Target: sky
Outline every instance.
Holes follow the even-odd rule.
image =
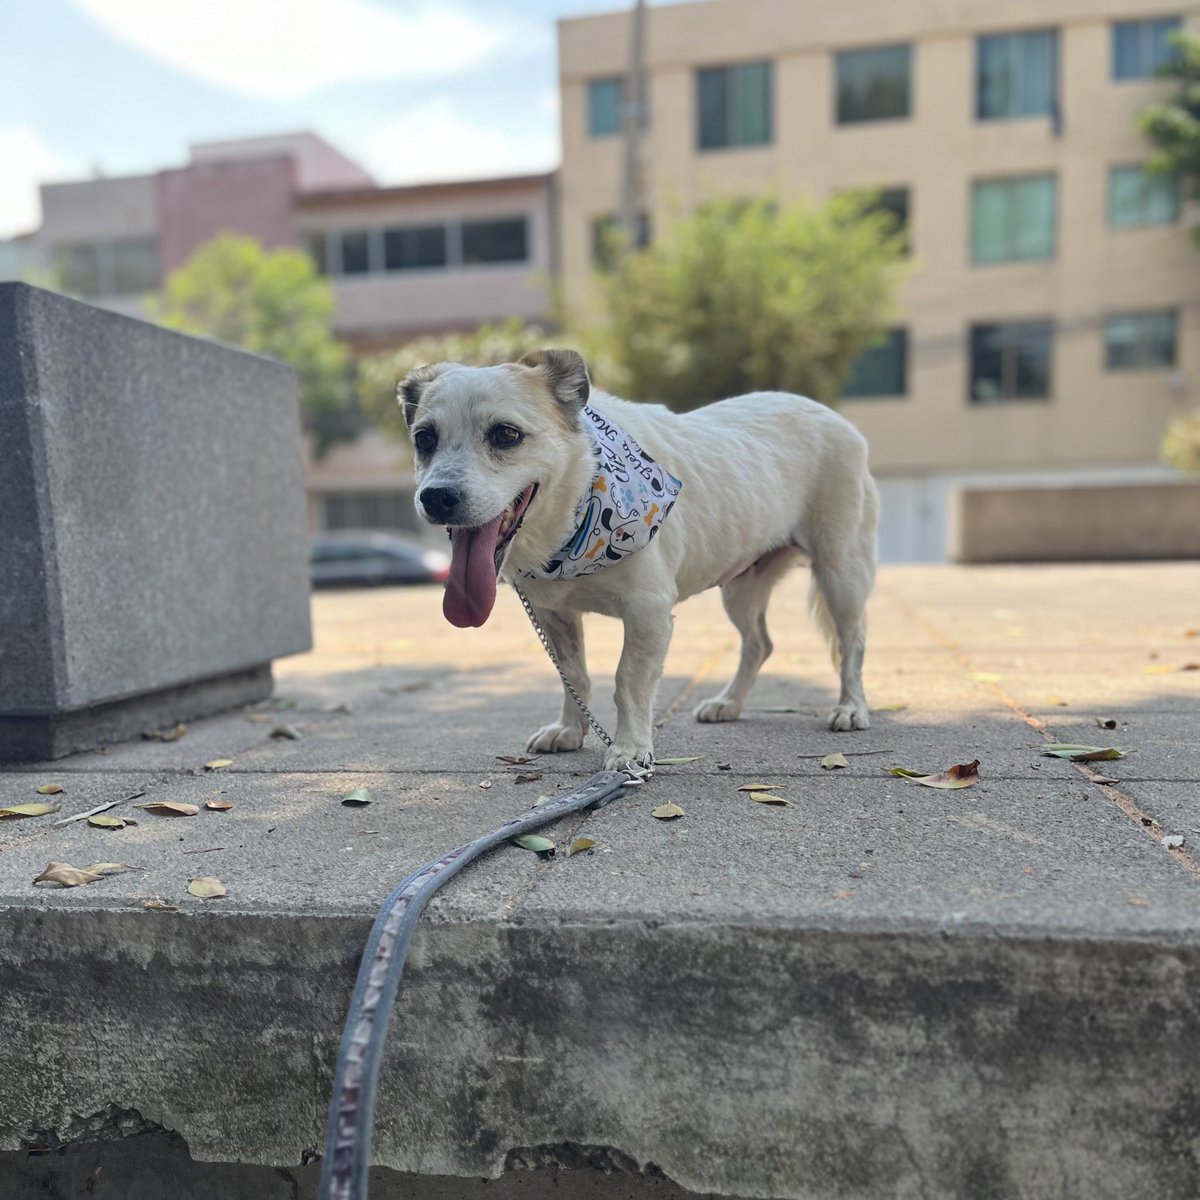
[[[627,6],[625,0],[0,0],[0,238],[28,231],[40,224],[39,182],[147,172],[186,162],[188,143],[312,129],[360,162],[384,185],[549,170],[559,161],[555,19]]]

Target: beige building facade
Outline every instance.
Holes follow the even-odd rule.
[[[1025,478],[1032,484],[1154,479],[1167,474],[1156,462],[1162,429],[1177,406],[1200,404],[1200,258],[1190,242],[1185,205],[1173,180],[1146,180],[1140,169],[1148,148],[1134,125],[1137,112],[1171,87],[1151,77],[1172,29],[1193,24],[1200,7],[1143,0],[863,0],[796,4],[785,0],[710,0],[647,10],[645,67],[648,117],[641,155],[643,198],[652,230],[706,197],[763,194],[823,198],[846,188],[882,189],[907,219],[912,271],[900,291],[893,335],[840,408],[867,435],[884,494],[883,556],[908,559],[942,558],[955,487]],[[563,159],[559,183],[561,267],[566,292],[577,299],[587,293],[595,226],[619,208],[623,142],[616,128],[632,36],[628,11],[565,21],[559,25]]]

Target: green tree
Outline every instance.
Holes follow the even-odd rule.
[[[267,250],[252,237],[223,234],[197,249],[193,256],[167,279],[162,300],[153,304],[152,315],[161,323],[184,332],[203,335],[284,360],[296,369],[303,417],[320,456],[334,441],[355,437],[361,426],[350,383],[350,353],[333,335],[334,294],[309,257],[295,249]]]
[[[681,412],[727,396],[760,389],[793,390],[827,402],[835,400],[856,356],[883,335],[905,254],[905,237],[894,217],[876,208],[876,195],[842,194],[819,206],[806,203],[781,204],[771,199],[711,202],[670,222],[662,235],[646,248],[618,256],[611,270],[598,274],[599,311],[595,334],[587,338],[592,357],[611,364],[614,388],[636,399],[662,401]]]
[[[1200,198],[1200,37],[1176,32],[1170,39],[1176,53],[1159,70],[1160,77],[1178,81],[1174,96],[1167,101],[1149,105],[1138,114],[1138,128],[1154,147],[1146,163],[1146,171],[1153,173],[1173,172],[1184,186],[1190,199]],[[1166,463],[1182,471],[1200,473],[1200,408],[1175,418],[1167,429],[1161,448],[1161,456]],[[1200,225],[1191,229],[1192,242],[1200,249]]]

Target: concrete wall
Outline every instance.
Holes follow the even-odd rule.
[[[529,220],[529,261],[517,264],[486,264],[333,278],[338,305],[336,323],[339,334],[367,348],[394,343],[423,332],[463,329],[515,315],[530,320],[545,320],[549,306],[549,286],[554,257],[551,177],[533,176],[514,179],[317,195],[297,198],[297,231],[302,242],[308,235],[341,230],[523,216]]]
[[[1180,226],[1118,230],[1107,227],[1108,169],[1143,160],[1147,148],[1134,127],[1135,114],[1167,86],[1156,82],[1113,83],[1110,64],[1111,19],[1198,12],[1196,3],[1164,5],[1158,0],[1020,0],[1000,6],[980,0],[876,0],[798,5],[779,0],[717,0],[651,9],[648,14],[649,127],[643,159],[651,214],[659,228],[676,202],[685,208],[708,196],[778,192],[822,198],[851,186],[909,187],[913,272],[900,294],[900,321],[910,330],[909,389],[906,398],[848,401],[842,411],[867,434],[876,470],[907,473],[952,469],[1145,463],[1153,460],[1175,393],[1197,395],[1200,373],[1195,250]],[[560,199],[562,271],[569,296],[586,294],[592,219],[618,207],[621,139],[588,137],[586,81],[623,73],[628,55],[628,14],[564,21],[559,26],[563,145]],[[1053,26],[1059,28],[1061,133],[1048,118],[979,122],[974,118],[976,34]],[[970,187],[976,179],[1040,172],[1057,174],[1057,253],[1051,261],[975,267],[970,262]],[[1047,317],[1057,321],[1050,400],[969,405],[967,331],[972,322]],[[696,151],[695,69],[759,58],[774,63],[774,139],[767,147]],[[833,121],[834,52],[893,41],[913,42],[912,117],[840,126]],[[1165,369],[1114,372],[1104,369],[1102,321],[1110,312],[1179,308],[1179,376]]]
[[[971,489],[958,492],[951,505],[950,556],[956,562],[970,563],[1200,558],[1200,482],[1064,488]]]
[[[164,277],[184,263],[199,246],[226,231],[253,236],[269,248],[291,245],[295,240],[293,213],[294,169],[292,160],[286,156],[260,159],[236,159],[199,163],[159,173],[160,253]]]

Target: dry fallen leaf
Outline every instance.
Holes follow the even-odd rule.
[[[46,795],[60,794],[63,790],[62,785],[55,783],[49,783],[40,786],[36,789],[37,794]]]
[[[534,802],[531,807],[536,808],[550,802],[554,798],[548,795],[540,795]]]
[[[587,837],[578,837],[571,842],[566,852],[566,857],[570,857],[576,854],[584,852],[592,849],[600,844],[597,840]]]
[[[370,791],[364,787],[359,787],[346,794],[342,797],[341,804],[349,806],[364,806],[373,802],[373,797]]]
[[[42,873],[34,878],[33,883],[46,882],[53,882],[65,887],[74,887],[84,885],[102,879],[101,875],[78,868],[66,863],[51,861]]]
[[[188,885],[187,890],[191,895],[201,899],[219,898],[227,894],[226,889],[219,879],[212,877],[199,877],[191,880]]]
[[[955,789],[969,787],[979,780],[979,759],[970,763],[955,765],[940,773],[923,775],[917,772],[898,767],[891,768],[890,774],[903,777],[928,787],[940,789]]]
[[[229,801],[220,797],[211,797],[205,801],[205,808],[210,810],[221,811],[232,809],[232,803]]]
[[[1100,761],[1110,761],[1126,757],[1126,752],[1113,747],[1102,747],[1068,744],[1051,744],[1043,747],[1043,755],[1067,759],[1077,762]]]
[[[486,790],[492,788],[492,781],[489,779],[480,782],[479,787]]]
[[[1184,844],[1184,835],[1174,834],[1172,835],[1167,835],[1162,838],[1162,844],[1165,848],[1170,849],[1181,848]]]
[[[88,873],[102,876],[122,873],[126,871],[146,869],[139,866],[121,863],[95,863],[83,869]]]
[[[725,762],[716,764],[717,770],[724,771],[730,771],[732,768],[732,764],[728,762]]]
[[[700,761],[704,756],[693,756],[691,757],[686,757],[655,759],[655,766],[668,766],[685,765],[696,761]]]
[[[1116,729],[1117,725],[1116,719],[1110,718],[1104,718],[1096,717],[1095,719],[1097,726],[1111,730]]]
[[[61,805],[57,803],[31,803],[16,805],[0,808],[0,818],[21,818],[43,816],[60,810]]]
[[[650,815],[656,819],[661,820],[669,820],[678,818],[685,815],[684,810],[678,805],[672,802],[668,802],[653,809]]]
[[[1056,694],[1051,694],[1046,697],[1046,701],[1049,705],[1064,707],[1068,706],[1068,701],[1061,696]]]
[[[146,899],[143,905],[143,909],[163,911],[178,912],[180,907],[169,903],[159,898]]]
[[[269,733],[269,737],[275,739],[300,740],[302,736],[301,732],[294,726],[289,724],[281,724],[274,727]]]
[[[789,704],[770,704],[765,708],[760,708],[758,712],[781,713],[797,713],[801,710],[794,708]]]
[[[550,839],[541,835],[527,834],[510,839],[512,843],[520,848],[542,855],[549,856],[554,854],[556,847],[554,842]]]
[[[180,722],[168,729],[143,731],[142,737],[146,740],[156,740],[166,742],[176,741],[186,735],[188,726],[184,723]]]
[[[538,756],[512,755],[496,755],[498,761],[511,765],[526,765],[535,761]]]
[[[101,828],[120,829],[126,827],[127,821],[123,818],[114,816],[102,815],[97,814],[87,818],[87,823],[92,826]]]
[[[133,805],[136,808],[143,809],[154,814],[174,817],[187,816],[195,816],[199,811],[199,806],[190,803],[166,801],[151,801]]]
[[[515,783],[519,784],[539,781],[542,777],[542,772],[538,771],[531,771],[517,773],[514,778]]]
[[[1128,897],[1127,902],[1130,906],[1145,907],[1150,905],[1152,901],[1148,898],[1142,897]]]
[[[1092,782],[1099,784],[1115,784],[1120,782],[1118,779],[1111,777],[1100,775],[1096,775],[1091,778]]]
[[[234,759],[226,758],[220,758],[209,761],[204,764],[204,769],[208,771],[215,771],[232,765]]]
[[[785,806],[792,806],[792,802],[780,796],[767,792],[756,791],[749,794],[749,798],[755,802],[768,805]]]
[[[758,783],[740,785],[736,791],[743,792],[772,791],[786,785]]]
[[[848,767],[849,763],[844,754],[839,752],[825,756],[821,761],[822,768],[829,770]]]
[[[1188,672],[1195,671],[1200,671],[1200,663],[1196,662],[1189,662],[1181,665],[1179,668],[1180,671]]]

